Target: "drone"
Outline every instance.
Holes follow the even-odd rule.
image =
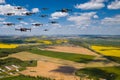
[[[44,31],[48,31],[48,29],[44,29]]]
[[[70,9],[64,8],[60,10],[56,10],[58,11],[65,12],[66,13],[72,11],[72,9]]]
[[[31,12],[27,12],[25,13],[21,13],[24,15],[31,16],[31,15],[36,13]]]
[[[22,28],[18,29],[14,29],[22,32],[25,32],[29,30],[31,33],[31,28]]]
[[[5,23],[2,25],[12,26],[16,24],[13,23]]]
[[[19,6],[18,6],[14,8],[20,10],[24,8]]]
[[[40,17],[45,18],[43,17],[48,17],[48,15],[42,14],[44,15],[40,15]]]
[[[42,8],[42,10],[48,10],[48,8]]]
[[[15,13],[7,13],[4,15],[11,16],[15,15]]]
[[[31,25],[36,26],[43,26],[43,24],[38,23],[34,23]]]
[[[15,19],[22,20],[23,20],[23,18],[17,18]]]
[[[48,23],[55,24],[59,22],[56,21],[52,21]]]

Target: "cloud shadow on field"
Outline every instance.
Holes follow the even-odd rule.
[[[76,68],[69,66],[59,66],[59,68],[54,70],[49,71],[52,72],[58,72],[71,75],[72,74],[76,71]]]

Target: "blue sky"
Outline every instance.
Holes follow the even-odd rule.
[[[96,34],[107,35],[120,35],[120,0],[0,0],[0,35],[38,35],[65,34],[93,34],[98,35]],[[31,28],[32,30],[31,32],[27,31],[28,32],[23,32],[15,31],[15,28],[22,28],[20,27]],[[65,8],[72,9],[72,11],[67,13],[58,11],[59,10],[63,9],[61,8]],[[32,12],[36,13],[31,16],[20,15],[23,13],[30,11],[28,12]],[[10,26],[2,25],[5,23],[9,23],[7,22],[15,23],[15,26]],[[43,25],[44,26],[36,27],[32,25],[34,23],[42,23]],[[18,6],[25,7],[21,10],[16,10],[15,7],[16,7]],[[44,14],[48,15],[48,17],[44,18],[40,18],[39,16],[41,15]],[[53,24],[47,23],[51,21],[56,21],[59,23],[55,24]],[[15,13],[15,15],[11,16],[6,16],[7,13]],[[20,18],[24,18],[24,19],[20,21],[15,18]],[[42,10],[42,8],[48,8],[48,10]],[[48,31],[44,31],[44,29],[48,29]]]

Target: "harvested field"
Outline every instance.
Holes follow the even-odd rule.
[[[44,49],[47,50],[53,51],[62,52],[73,53],[80,54],[89,55],[93,55],[98,56],[98,54],[96,54],[96,53],[91,51],[87,49],[82,47],[78,47],[66,46],[52,46]]]
[[[67,60],[54,58],[41,55],[35,54],[28,52],[18,52],[20,53],[12,54],[5,58],[12,57],[17,58],[24,61],[32,60],[43,61],[54,63],[65,65],[72,66],[76,68],[92,67],[104,67],[111,66],[115,66],[120,65],[114,62],[110,61],[107,59],[101,56],[97,57],[92,61],[88,63],[79,63]]]
[[[79,80],[79,77],[78,77],[74,75],[74,71],[77,70],[73,67],[67,66],[55,63],[48,62],[42,61],[38,61],[38,63],[37,67],[27,67],[27,70],[22,71],[21,74],[33,76],[42,76],[47,77],[58,80]]]
[[[103,61],[107,61],[107,59],[100,57],[102,58],[97,57],[99,58],[96,57],[95,61],[85,64],[86,63],[78,63],[71,61],[60,59],[48,57],[36,54],[35,54],[28,52],[21,52],[7,56],[9,57],[13,57],[23,60],[37,60],[38,62],[37,61],[37,66],[35,67],[27,67],[27,69],[21,72],[20,73],[24,75],[36,76],[40,76],[54,78],[57,80],[80,80],[80,78],[74,75],[74,72],[78,69],[88,67],[100,67],[115,66],[115,65],[117,66],[118,64],[111,62],[106,63]]]
[[[27,52],[18,52],[20,53],[13,54],[8,56],[8,57],[12,57],[17,58],[24,61],[31,60],[36,60],[40,59],[40,56],[38,55]]]

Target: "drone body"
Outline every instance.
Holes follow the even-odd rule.
[[[31,28],[22,28],[18,29],[14,29],[22,32],[25,32],[29,30],[30,32],[31,30]]]

